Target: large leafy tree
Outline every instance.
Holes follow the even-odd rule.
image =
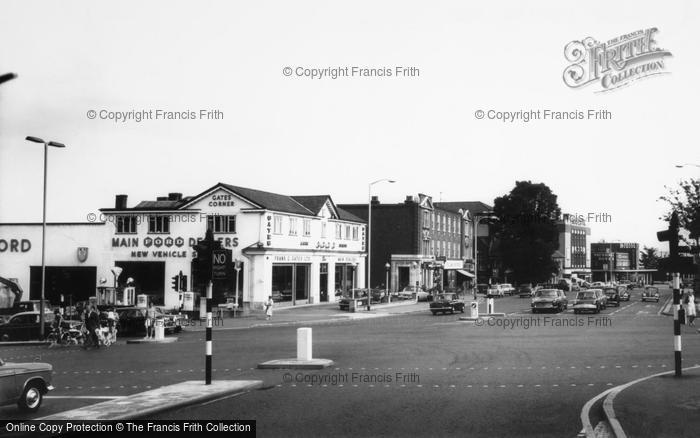
[[[512,272],[510,276],[516,283],[537,282],[544,282],[559,271],[558,263],[552,257],[558,247],[557,221],[561,212],[557,202],[557,197],[546,184],[527,181],[517,181],[510,193],[494,200],[494,213],[499,219],[494,225],[501,262],[504,269]]]
[[[687,238],[683,235],[680,236],[687,243],[696,246],[700,246],[700,179],[689,178],[691,179],[681,180],[678,187],[672,188],[666,187],[668,190],[668,194],[659,198],[665,201],[670,205],[671,209],[663,218],[668,221],[673,211],[678,212],[679,225],[688,232]]]
[[[652,247],[648,247],[644,246],[640,256],[640,262],[644,269],[657,269],[659,266],[659,257],[656,248]]]

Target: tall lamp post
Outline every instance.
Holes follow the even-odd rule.
[[[368,188],[368,212],[367,255],[367,285],[368,293],[367,310],[371,310],[371,299],[368,297],[372,294],[368,292],[372,289],[371,288],[371,246],[372,242],[371,237],[372,230],[371,225],[372,215],[371,217],[372,193],[372,185],[382,182],[395,183],[395,180],[384,178],[369,183]]]
[[[689,167],[691,166],[696,167],[700,167],[700,164],[690,163],[686,163],[682,164],[676,164],[675,167],[678,168]]]
[[[389,262],[388,261],[385,265],[386,273],[385,290],[387,298],[387,302],[390,303],[391,301],[391,297],[389,291],[389,274],[390,266],[391,266]]]
[[[17,74],[13,73],[8,73],[0,75],[0,84],[1,84],[10,80],[17,78]]]
[[[45,333],[44,320],[45,278],[45,245],[46,223],[46,208],[47,186],[47,165],[48,147],[65,148],[64,144],[53,141],[46,142],[42,139],[27,135],[26,140],[31,142],[43,144],[44,146],[43,188],[43,204],[42,227],[42,239],[41,262],[41,286],[40,309],[40,337],[43,341]]]
[[[475,214],[473,223],[474,231],[473,235],[474,247],[474,283],[475,281],[474,297],[476,300],[478,285],[478,260],[477,235],[478,225],[483,219],[494,220],[498,220],[498,217],[494,216],[482,216],[480,217]]]

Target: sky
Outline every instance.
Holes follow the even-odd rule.
[[[589,213],[607,214],[607,221],[589,221],[593,240],[632,242],[663,248],[654,234],[667,226],[660,218],[669,208],[657,199],[682,178],[699,177],[700,167],[675,168],[677,163],[700,163],[700,150],[694,137],[699,112],[689,96],[699,96],[696,28],[700,28],[700,6],[695,2],[606,1],[570,2],[359,1],[351,2],[305,1],[73,1],[1,0],[0,5],[0,73],[15,72],[19,77],[0,86],[0,222],[41,221],[42,146],[24,141],[27,134],[67,144],[66,149],[49,150],[48,221],[84,222],[88,214],[114,205],[114,194],[129,194],[129,206],[175,191],[190,196],[221,182],[291,195],[330,194],[336,203],[366,203],[370,181],[393,178],[396,184],[375,184],[372,189],[382,202],[402,202],[407,195],[428,194],[441,201],[477,200],[491,204],[522,180],[545,183],[553,190],[563,211],[588,217]],[[569,42],[590,37],[604,41],[647,28],[657,28],[655,42],[673,55],[664,58],[665,72],[612,91],[597,94],[595,87],[568,88],[561,77],[568,64],[563,51]],[[608,120],[537,120],[508,122],[475,116],[479,112],[608,110]],[[305,71],[348,67],[373,69],[386,75],[310,78]],[[174,111],[191,117],[179,120],[134,120],[137,111],[158,117]],[[116,112],[132,113],[129,121],[109,119]]]

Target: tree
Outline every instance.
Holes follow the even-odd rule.
[[[510,193],[494,200],[494,214],[500,219],[493,225],[503,269],[512,271],[511,278],[517,283],[533,283],[546,281],[559,271],[558,263],[552,257],[559,244],[557,224],[561,212],[557,202],[557,197],[546,184],[527,181],[517,181]]]
[[[658,269],[659,265],[659,257],[657,253],[657,249],[652,247],[648,247],[644,246],[640,256],[640,262],[644,269]]]
[[[680,180],[678,188],[671,188],[665,186],[669,193],[665,196],[661,196],[660,199],[665,201],[671,206],[671,210],[662,218],[667,221],[670,220],[671,215],[674,210],[678,213],[679,225],[688,232],[688,239],[682,234],[681,239],[690,245],[690,240],[694,240],[694,246],[700,246],[700,180],[692,178],[685,180]]]

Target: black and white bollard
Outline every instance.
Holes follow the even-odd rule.
[[[675,376],[680,378],[682,375],[682,355],[681,332],[679,315],[680,307],[680,273],[674,273],[672,282],[673,294],[673,304],[674,326],[674,342]]]
[[[205,339],[206,343],[205,372],[205,384],[207,385],[211,384],[212,364],[212,309],[211,304],[212,298],[213,282],[210,280],[207,286],[206,301],[206,335]]]

